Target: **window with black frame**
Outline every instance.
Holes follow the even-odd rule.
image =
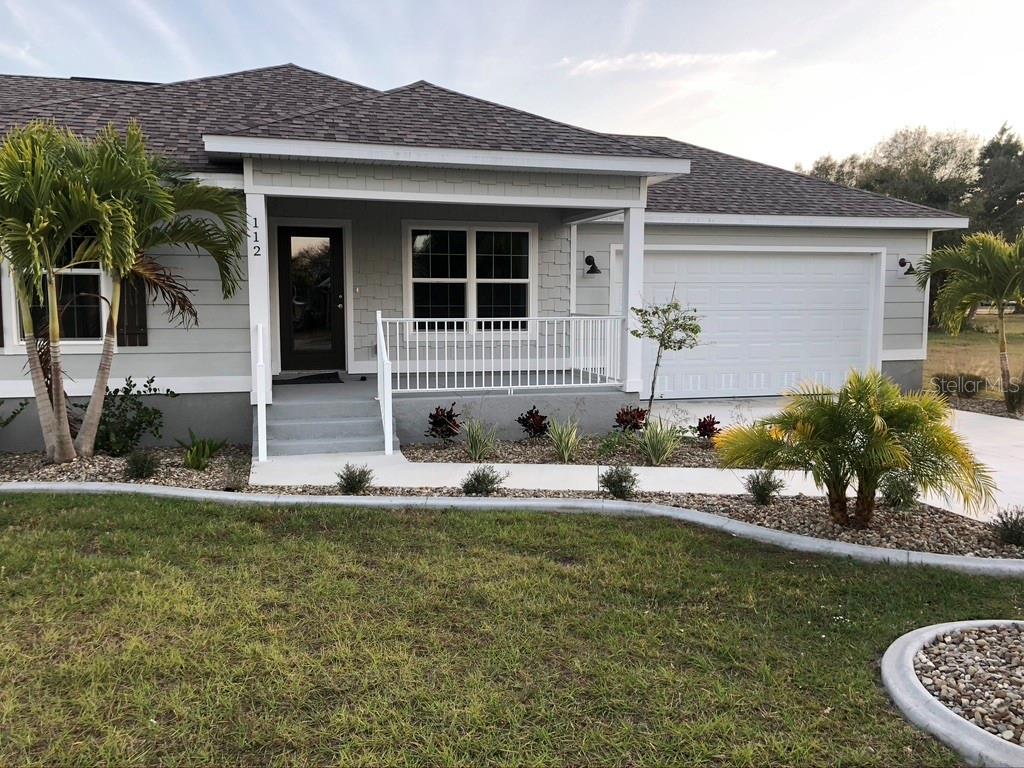
[[[468,261],[467,234],[464,230],[416,229],[411,232],[412,244],[413,314],[415,318],[435,321],[451,318],[465,318],[467,309]],[[419,330],[464,330],[464,323],[423,322],[416,325]]]
[[[61,339],[66,340],[100,340],[103,334],[102,321],[101,271],[95,262],[72,264],[74,254],[83,239],[75,237],[69,242],[62,259],[58,262],[57,285],[57,301],[60,317]],[[30,310],[36,335],[48,325],[46,302],[37,296],[34,300]],[[43,289],[45,295],[46,281],[44,278]]]
[[[480,231],[475,232],[476,286],[476,318],[501,318],[490,322],[480,322],[477,326],[484,330],[522,330],[526,324],[510,318],[528,317],[529,297],[529,236],[527,232],[509,231]]]

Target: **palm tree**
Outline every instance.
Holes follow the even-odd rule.
[[[199,184],[146,152],[144,136],[136,124],[129,125],[123,137],[110,127],[88,142],[50,124],[36,123],[10,132],[0,151],[0,255],[8,260],[18,292],[29,364],[47,455],[57,463],[92,454],[113,359],[122,284],[127,279],[142,280],[151,299],[162,298],[171,317],[187,325],[198,319],[187,285],[148,254],[160,246],[177,246],[212,255],[217,264],[225,297],[232,295],[240,281],[241,246],[245,236],[244,207],[240,196],[232,192]],[[60,346],[60,313],[55,281],[61,270],[82,263],[94,263],[110,277],[113,285],[106,328],[93,391],[76,439],[73,443],[64,393]],[[47,308],[49,376],[43,371],[31,311],[34,298]],[[78,243],[68,261],[72,241]]]
[[[96,261],[104,268],[130,259],[133,241],[131,215],[119,198],[102,198],[95,190],[90,172],[95,170],[90,146],[68,131],[43,123],[35,123],[11,131],[0,150],[0,253],[9,263],[16,287],[25,335],[29,367],[47,454],[54,461],[69,461],[75,457],[64,397],[57,278],[75,237],[84,231],[92,232],[92,239],[75,250],[72,261]],[[46,305],[52,397],[48,393],[36,344],[31,309],[34,298]]]
[[[191,291],[184,282],[150,255],[155,250],[166,247],[180,247],[210,256],[217,265],[223,296],[230,299],[241,282],[241,249],[247,231],[243,200],[237,193],[187,179],[182,171],[147,153],[143,135],[137,125],[130,124],[123,139],[113,128],[100,133],[94,145],[101,163],[117,170],[103,177],[114,195],[125,189],[135,190],[133,195],[119,194],[133,214],[135,244],[128,262],[112,264],[109,273],[113,287],[103,345],[92,394],[75,442],[78,454],[92,456],[112,365],[122,285],[128,279],[140,280],[145,286],[150,299],[160,298],[165,304],[169,318],[187,326],[198,321],[197,311],[191,300]],[[132,182],[123,185],[119,177],[127,174]]]
[[[990,304],[996,309],[1001,377],[1005,405],[1009,412],[1017,412],[1022,400],[1017,394],[1011,377],[1006,335],[1005,315],[1021,302],[1024,291],[1024,230],[1015,241],[1009,242],[1001,235],[989,233],[977,233],[966,236],[958,246],[938,249],[924,259],[917,269],[918,283],[923,289],[932,276],[941,276],[945,279],[937,293],[934,308],[938,320],[954,336],[960,332],[964,324],[981,304]]]
[[[876,493],[883,475],[898,471],[907,473],[922,491],[957,496],[969,507],[991,502],[994,486],[991,477],[959,435],[949,425],[950,406],[942,396],[929,392],[904,394],[894,382],[878,372],[852,373],[838,392],[813,384],[806,384],[789,394],[787,404],[779,413],[747,426],[733,426],[714,439],[723,466],[800,470],[810,473],[816,484],[825,489],[832,518],[837,524],[861,528],[869,526],[874,515]],[[847,508],[847,491],[852,482],[856,482],[856,502],[852,516]]]

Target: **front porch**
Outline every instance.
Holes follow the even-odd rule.
[[[252,194],[246,196],[256,226],[250,236],[249,281],[254,417],[254,452],[261,461],[287,446],[286,453],[339,452],[343,444],[348,450],[394,452],[396,436],[422,436],[423,427],[413,423],[400,399],[426,395],[440,402],[493,395],[524,395],[521,411],[530,408],[525,393],[552,398],[553,416],[586,420],[580,397],[634,401],[640,388],[640,342],[629,334],[625,316],[575,313],[575,284],[579,273],[575,221],[612,211],[567,205],[472,205]],[[634,244],[625,263],[621,306],[634,306],[640,299],[640,268],[632,269],[631,260],[642,261],[643,208],[627,208],[623,241]],[[344,373],[346,385],[341,389],[321,388],[305,393],[296,385],[276,386],[273,378],[299,371],[334,370]]]

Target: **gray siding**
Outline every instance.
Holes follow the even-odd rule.
[[[249,376],[249,330],[247,286],[244,279],[232,299],[223,299],[215,266],[210,258],[180,251],[167,250],[153,254],[159,261],[184,278],[194,292],[192,298],[198,309],[199,325],[188,329],[168,321],[162,303],[149,306],[147,317],[149,332],[147,346],[120,348],[115,356],[111,377],[118,379],[130,376],[138,380],[154,375],[159,379],[213,376]],[[94,378],[99,355],[76,353],[72,344],[64,346],[64,360],[71,391],[76,390],[75,382],[84,382]],[[0,351],[0,380],[27,380],[24,370],[25,354],[4,354]]]
[[[275,198],[268,202],[268,216],[271,227],[285,219],[339,219],[351,222],[353,288],[354,294],[348,298],[353,308],[354,361],[375,361],[376,322],[375,315],[378,310],[391,317],[403,317],[403,220],[537,224],[539,237],[538,272],[535,281],[538,311],[544,315],[567,315],[569,310],[570,259],[569,248],[569,227],[562,222],[562,214],[558,209],[345,201],[325,199]],[[272,257],[276,260],[276,241],[271,246]],[[276,292],[276,275],[272,280],[272,291]]]
[[[645,231],[646,244],[749,245],[855,247],[882,247],[886,249],[886,261],[883,351],[917,349],[921,348],[926,299],[911,277],[903,277],[897,263],[902,256],[917,264],[927,251],[927,233],[919,230],[881,230],[721,227],[648,224]],[[577,312],[583,314],[604,314],[608,312],[610,245],[622,243],[622,224],[588,224],[579,226],[577,235]],[[586,255],[593,255],[602,271],[601,275],[585,275],[586,267],[583,262]]]
[[[340,191],[443,195],[479,195],[501,197],[536,198],[540,204],[544,198],[572,198],[584,205],[589,200],[640,201],[642,192],[640,178],[616,175],[500,171],[454,168],[443,169],[415,166],[392,166],[350,163],[265,159],[255,158],[253,162],[253,183],[258,187],[305,189],[327,189]]]

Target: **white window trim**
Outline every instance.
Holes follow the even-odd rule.
[[[0,270],[0,291],[3,291],[3,322],[4,344],[1,352],[5,355],[26,355],[26,344],[21,335],[20,304],[15,289],[9,266],[5,263]],[[98,274],[100,287],[100,323],[101,335],[107,325],[113,288],[112,280],[108,274],[98,269],[60,269],[58,272],[75,272],[83,274]],[[99,354],[103,347],[103,335],[95,339],[73,339],[61,338],[61,349],[63,354]],[[114,352],[118,349],[115,338]]]
[[[499,222],[431,221],[402,220],[403,255],[403,313],[405,318],[413,319],[412,233],[414,229],[458,230],[467,232],[467,278],[441,279],[419,278],[415,282],[466,282],[466,319],[476,319],[476,289],[478,282],[513,283],[527,284],[528,288],[527,317],[537,317],[539,281],[538,270],[539,257],[539,226],[535,223]],[[505,280],[476,279],[476,246],[475,236],[477,231],[510,232],[527,232],[529,245],[528,278],[524,280],[511,279]],[[409,337],[422,337],[433,335],[412,329]],[[475,323],[467,323],[468,333],[472,335],[478,332]],[[509,331],[511,338],[524,337],[532,331],[518,333]]]

